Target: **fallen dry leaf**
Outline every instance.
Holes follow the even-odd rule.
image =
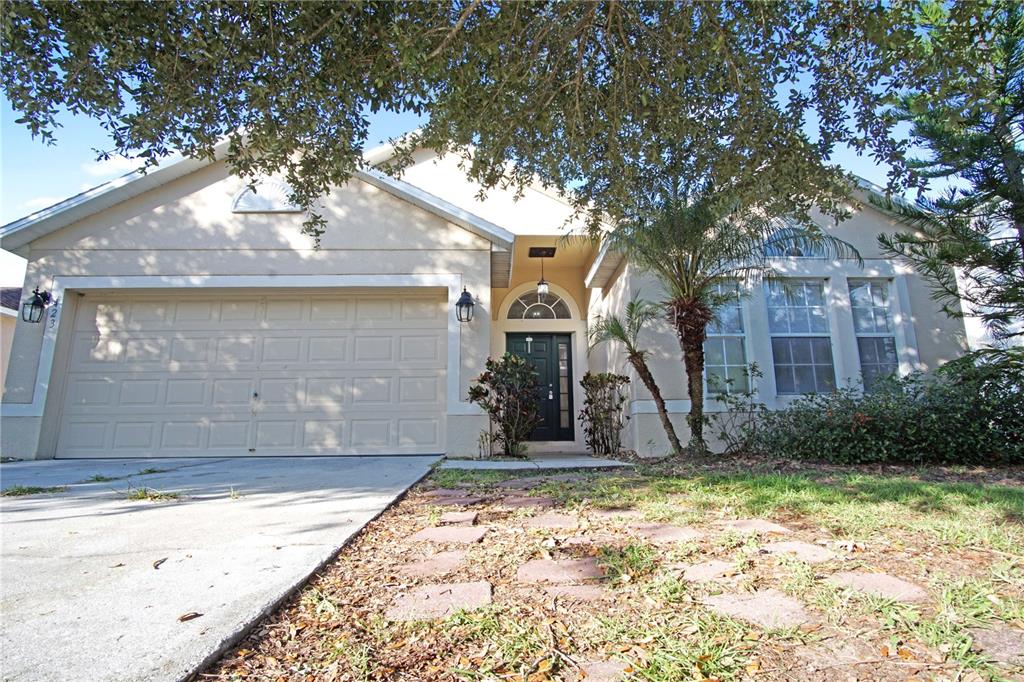
[[[159,569],[160,565],[167,561],[167,557],[164,557],[153,562],[153,568],[155,569]]]
[[[188,612],[178,617],[178,622],[185,622],[199,617],[204,614],[192,611],[194,612]]]
[[[916,658],[912,652],[908,649],[904,648],[898,648],[897,651],[898,656],[904,660],[916,660]]]

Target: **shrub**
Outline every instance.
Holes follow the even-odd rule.
[[[761,420],[767,409],[763,402],[758,401],[757,382],[764,376],[756,363],[752,363],[744,369],[747,388],[737,387],[732,379],[724,380],[714,374],[708,374],[709,393],[719,402],[725,406],[725,411],[706,414],[709,426],[715,428],[715,434],[722,445],[724,454],[731,454],[747,449],[748,443],[754,439]]]
[[[584,403],[578,418],[582,424],[588,449],[594,454],[603,455],[615,455],[621,450],[621,432],[629,418],[622,409],[627,397],[621,388],[630,381],[628,377],[611,373],[598,373],[586,372],[580,383],[584,391]]]
[[[1024,355],[1011,352],[995,363],[979,362],[976,355],[951,363],[932,374],[916,374],[900,379],[894,378],[878,383],[868,395],[851,388],[802,398],[783,411],[764,413],[757,428],[748,430],[747,448],[780,457],[817,459],[841,464],[888,462],[988,464],[1024,463]]]
[[[486,361],[485,370],[469,390],[469,400],[478,404],[486,411],[497,430],[491,439],[500,446],[504,454],[510,456],[525,456],[525,441],[540,420],[539,407],[538,378],[535,370],[525,359],[507,352],[503,357],[497,360],[490,358]]]

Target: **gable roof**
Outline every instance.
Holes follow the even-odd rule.
[[[17,287],[4,287],[0,289],[0,313],[12,315],[16,314],[19,308],[22,290]]]
[[[33,241],[136,196],[203,168],[225,157],[228,148],[226,142],[216,146],[214,157],[210,159],[181,159],[149,171],[136,171],[88,190],[3,226],[0,230],[0,248],[24,255],[25,247]],[[510,255],[515,236],[506,229],[408,183],[372,169],[356,170],[354,177],[453,223],[491,242],[493,251],[510,253],[508,259],[499,255],[498,261],[511,263]],[[511,272],[499,267],[497,281],[508,278]]]

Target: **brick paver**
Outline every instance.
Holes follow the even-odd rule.
[[[651,523],[647,524],[638,524],[630,527],[630,531],[654,544],[663,545],[695,540],[702,538],[704,534],[699,530],[689,527],[658,523]]]
[[[693,582],[708,582],[713,581],[736,574],[736,569],[734,564],[729,562],[718,560],[711,560],[696,564],[686,567],[683,571],[683,579]]]
[[[741,519],[737,520],[729,520],[716,522],[719,526],[745,533],[772,534],[790,534],[792,531],[786,527],[764,519]]]
[[[407,563],[399,568],[399,573],[408,577],[422,578],[431,577],[439,577],[451,572],[460,566],[466,557],[466,551],[454,551],[440,552],[424,559]]]
[[[401,621],[433,619],[446,617],[459,610],[480,608],[492,602],[492,589],[490,583],[483,581],[454,583],[420,586],[397,596],[385,615],[388,619]]]
[[[547,513],[528,518],[524,521],[524,525],[528,528],[537,529],[575,529],[578,525],[578,519],[570,515],[554,513]]]
[[[554,507],[558,504],[553,498],[541,496],[517,496],[513,495],[504,497],[499,500],[499,504],[504,507],[512,509],[527,508],[550,508]]]
[[[410,540],[414,542],[430,542],[446,544],[471,544],[479,542],[486,533],[486,528],[474,526],[443,526],[441,527],[432,527],[424,529],[411,536]]]
[[[991,628],[969,628],[973,641],[973,647],[992,660],[1009,665],[1017,665],[1024,666],[1024,630],[1004,625],[996,625]]]
[[[598,579],[604,576],[595,558],[585,558],[583,559],[537,559],[529,561],[521,566],[517,572],[517,581],[523,583],[570,583]]]
[[[607,590],[597,585],[551,585],[544,588],[544,592],[550,596],[559,598],[564,600],[584,602],[594,602],[609,598],[610,594]]]
[[[879,597],[905,602],[916,602],[928,599],[928,593],[920,586],[900,578],[883,573],[855,572],[841,572],[832,575],[828,580],[834,584],[847,587]]]
[[[813,622],[814,619],[801,602],[774,589],[770,589],[752,593],[723,594],[706,597],[705,604],[712,610],[724,615],[747,621],[764,628],[780,628],[795,627]]]
[[[827,548],[821,546],[799,541],[787,541],[767,544],[760,549],[768,554],[789,555],[810,564],[826,562],[836,558],[835,554]]]
[[[478,516],[477,512],[467,511],[460,511],[458,512],[445,512],[440,518],[439,523],[443,525],[460,525],[471,526],[476,523]]]

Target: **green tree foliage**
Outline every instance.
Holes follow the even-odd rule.
[[[974,310],[999,339],[1024,335],[1024,325],[1014,326],[1024,320],[1024,12],[1018,2],[997,2],[990,9],[991,19],[978,29],[975,42],[964,43],[949,15],[939,6],[931,7],[926,17],[933,29],[929,45],[933,71],[921,88],[904,97],[893,116],[911,125],[911,139],[927,153],[923,158],[910,160],[909,165],[923,180],[951,181],[955,185],[936,200],[921,199],[917,207],[884,200],[886,207],[905,216],[917,231],[879,236],[886,251],[909,262],[933,282],[935,296],[949,315],[959,317]],[[950,52],[972,57],[972,67],[956,71],[942,67]],[[967,312],[961,308],[961,299],[969,304]]]
[[[715,309],[725,302],[719,286],[752,276],[769,274],[769,254],[798,249],[806,253],[817,252],[831,259],[844,258],[860,261],[860,256],[850,244],[825,234],[814,222],[781,221],[765,211],[760,205],[746,205],[733,198],[729,191],[715,191],[707,181],[693,183],[675,176],[661,183],[662,192],[649,209],[637,211],[633,217],[620,223],[606,238],[609,248],[620,251],[641,269],[655,276],[665,290],[664,310],[677,335],[682,352],[691,407],[688,422],[691,432],[689,447],[693,452],[704,452],[704,344],[708,324],[715,318]]]
[[[641,348],[639,338],[644,328],[664,313],[657,304],[635,297],[626,305],[623,317],[613,315],[596,319],[589,329],[590,344],[591,348],[603,343],[619,343],[625,351],[627,360],[634,369],[655,402],[659,417],[673,453],[677,455],[682,454],[682,447],[668,414],[665,402],[660,390],[647,363],[648,351]]]
[[[99,119],[111,135],[112,151],[153,163],[175,149],[189,156],[210,157],[219,141],[228,139],[230,166],[243,177],[282,172],[300,203],[309,208],[330,187],[344,182],[361,163],[370,113],[382,110],[429,114],[425,128],[403,144],[393,167],[401,168],[415,145],[462,151],[473,145],[466,171],[486,186],[540,181],[573,191],[579,209],[616,218],[633,205],[638,188],[649,188],[668,165],[687,163],[690,175],[763,176],[763,183],[737,185],[735,192],[760,191],[761,204],[786,215],[817,203],[831,208],[841,187],[839,172],[821,163],[838,143],[846,143],[895,163],[903,150],[888,134],[893,122],[885,115],[885,96],[914,78],[918,0],[835,2],[762,2],[758,1],[670,2],[632,0],[593,2],[451,0],[447,2],[217,2],[102,3],[33,1],[6,2],[0,21],[2,88],[25,126],[48,141],[55,139],[58,114],[65,110]],[[984,14],[973,2],[957,4],[956,11],[968,18]],[[315,237],[325,226],[313,213],[305,229]],[[818,132],[811,140],[802,130],[812,120]],[[676,151],[666,154],[664,140],[679,141]]]

